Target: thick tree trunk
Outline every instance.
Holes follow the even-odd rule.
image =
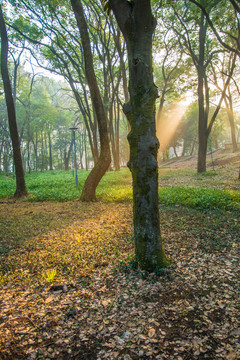
[[[19,136],[17,127],[16,114],[15,108],[10,79],[9,77],[7,61],[8,53],[8,40],[6,28],[2,10],[0,4],[0,22],[1,44],[1,71],[4,87],[5,97],[7,106],[9,125],[11,140],[12,140],[13,152],[16,176],[16,189],[14,197],[22,197],[28,195],[25,183],[23,166],[21,152]]]
[[[160,222],[158,196],[158,177],[157,154],[159,143],[156,135],[155,112],[155,102],[158,95],[156,86],[153,82],[152,65],[152,37],[155,26],[155,20],[151,12],[150,0],[137,0],[133,3],[126,1],[109,1],[127,44],[130,80],[129,84],[130,102],[124,106],[124,111],[131,125],[131,130],[128,136],[130,147],[130,160],[128,164],[132,174],[133,184],[133,207],[135,250],[138,263],[141,268],[148,271],[153,271],[159,268],[165,267],[169,264],[162,247],[162,242],[160,230]]]
[[[107,128],[107,121],[104,108],[99,89],[97,83],[95,74],[93,66],[93,60],[91,51],[90,42],[87,26],[82,5],[80,0],[71,0],[72,7],[75,15],[80,33],[83,49],[84,54],[85,70],[86,76],[90,91],[92,102],[96,113],[98,124],[100,143],[100,155],[94,167],[90,173],[84,185],[81,196],[81,201],[96,201],[96,188],[102,178],[110,165],[111,159],[108,135]]]

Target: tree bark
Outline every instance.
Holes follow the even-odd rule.
[[[224,99],[225,101],[226,109],[228,116],[230,126],[232,143],[232,151],[237,153],[238,149],[236,137],[235,127],[233,111],[232,100],[231,94],[229,94],[227,98],[226,95]]]
[[[81,198],[82,201],[96,201],[96,189],[98,184],[110,165],[111,159],[107,127],[107,121],[103,104],[97,82],[93,66],[93,60],[91,50],[89,35],[82,5],[80,0],[71,0],[72,7],[74,12],[77,23],[80,33],[83,48],[86,76],[90,91],[92,102],[96,113],[98,124],[100,143],[100,155],[94,167],[86,180],[82,191]]]
[[[68,151],[65,149],[64,154],[64,170],[67,171],[69,170],[69,165],[70,157],[72,152],[73,144],[73,139],[71,139],[71,141]]]
[[[16,189],[14,197],[20,197],[27,196],[28,194],[25,183],[24,174],[20,144],[19,136],[17,126],[15,106],[13,97],[11,84],[9,76],[7,60],[8,56],[8,40],[6,27],[2,11],[1,4],[0,7],[0,23],[1,45],[1,71],[4,87],[5,96],[7,107],[9,125],[10,133],[13,149],[13,155],[15,167],[16,179]]]
[[[157,154],[159,143],[156,136],[155,111],[155,102],[158,95],[157,88],[153,82],[152,65],[152,37],[155,26],[155,20],[151,12],[150,0],[137,0],[130,2],[123,0],[109,0],[110,4],[127,44],[129,67],[129,84],[130,102],[124,105],[124,111],[131,125],[131,130],[128,136],[130,147],[130,159],[128,166],[132,174],[133,184],[133,207],[135,250],[137,260],[141,269],[151,271],[168,266],[169,263],[163,250],[160,229],[160,221],[158,197],[158,177]]]
[[[48,135],[48,139],[49,151],[49,169],[52,170],[53,170],[53,163],[52,154],[52,150],[51,135],[49,131]]]
[[[207,127],[207,123],[208,119],[205,106],[206,104],[206,98],[204,98],[204,87],[205,71],[206,71],[204,62],[205,52],[206,29],[206,24],[204,24],[204,17],[201,13],[201,17],[199,33],[199,57],[197,66],[198,78],[198,106],[199,110],[198,127],[198,138],[199,142],[198,153],[198,160],[197,169],[198,173],[205,172],[206,170],[206,165],[207,143],[208,138]]]

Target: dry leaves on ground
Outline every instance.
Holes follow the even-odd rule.
[[[145,274],[137,270],[129,259],[133,253],[131,204],[106,204],[102,203],[84,204],[76,202],[57,204],[2,203],[0,217],[2,224],[6,218],[8,226],[2,226],[1,282],[0,293],[0,359],[88,359],[165,359],[169,360],[206,359],[236,359],[240,358],[239,301],[239,223],[235,220],[236,214],[204,213],[178,207],[162,209],[162,231],[167,254],[171,257],[173,266],[159,274]]]

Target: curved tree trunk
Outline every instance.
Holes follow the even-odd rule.
[[[131,125],[131,130],[128,136],[130,147],[130,160],[128,164],[132,174],[133,182],[133,206],[135,251],[138,263],[141,268],[148,271],[153,271],[159,268],[166,267],[169,263],[163,250],[160,229],[160,220],[158,198],[158,177],[157,154],[159,143],[156,136],[155,111],[155,102],[158,95],[156,86],[153,81],[152,56],[152,37],[155,26],[155,20],[151,12],[150,0],[137,0],[131,3],[124,0],[110,0],[110,4],[127,44],[130,80],[129,84],[130,102],[124,105],[124,111]]]
[[[22,197],[28,195],[25,183],[24,174],[20,144],[19,136],[17,126],[15,106],[13,97],[11,84],[8,71],[7,59],[8,55],[8,40],[6,28],[2,10],[0,4],[0,22],[1,44],[1,71],[4,87],[5,96],[7,107],[9,124],[10,134],[12,142],[16,177],[16,189],[14,197]]]
[[[87,26],[82,5],[80,0],[71,0],[72,7],[75,15],[80,33],[83,49],[84,54],[85,70],[86,76],[88,83],[91,95],[93,105],[96,113],[98,124],[100,143],[100,155],[94,167],[86,180],[82,191],[81,198],[82,201],[96,201],[96,188],[101,179],[104,175],[110,165],[111,159],[108,135],[107,128],[107,121],[104,108],[99,89],[97,83],[95,74],[93,66],[93,60],[91,51],[90,42]]]

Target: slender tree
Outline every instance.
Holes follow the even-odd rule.
[[[96,200],[96,187],[107,170],[111,162],[111,158],[107,125],[107,120],[102,100],[96,78],[93,65],[93,59],[87,25],[84,15],[82,4],[80,0],[71,0],[72,7],[75,15],[81,38],[82,43],[85,67],[85,72],[91,96],[92,101],[96,114],[98,124],[100,143],[100,155],[94,167],[90,173],[84,185],[81,196],[81,200],[86,201],[92,201]]]
[[[12,90],[8,69],[8,65],[7,61],[8,57],[8,39],[6,27],[1,5],[0,6],[0,23],[1,45],[1,73],[3,81],[4,87],[5,96],[7,107],[9,126],[13,149],[13,153],[15,169],[16,177],[16,189],[14,197],[20,197],[27,196],[27,191],[25,183],[24,174],[20,144],[20,142],[17,125],[15,105]]]

